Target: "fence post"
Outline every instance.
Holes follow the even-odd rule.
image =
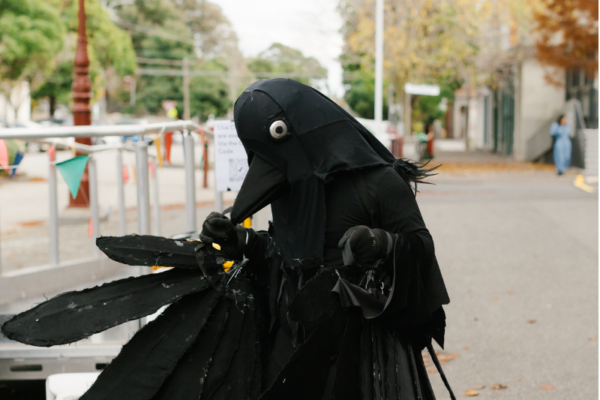
[[[196,204],[195,181],[195,165],[194,154],[195,150],[193,137],[187,129],[183,131],[184,143],[184,157],[186,186],[186,225],[187,231],[191,232],[196,231]]]
[[[161,235],[160,210],[159,197],[159,191],[158,168],[158,164],[156,159],[152,159],[154,173],[152,189],[152,198],[153,206],[152,204],[153,212],[153,220],[152,229],[153,235],[157,236]]]
[[[136,170],[137,198],[138,224],[138,235],[147,235],[150,233],[149,220],[150,211],[149,206],[149,190],[148,167],[148,147],[146,141],[145,143],[142,136],[136,144]]]
[[[123,155],[122,157],[123,150],[119,149],[117,153],[117,184],[118,194],[119,216],[119,234],[122,236],[126,235],[127,230],[126,225],[126,216],[125,201],[124,188],[123,165]]]
[[[98,188],[97,170],[95,157],[91,155],[88,162],[88,167],[90,194],[90,206],[92,214],[92,231],[93,249],[92,253],[94,258],[99,258],[100,254],[99,250],[95,242],[99,235],[100,230],[99,229],[100,220],[99,215]]]
[[[58,212],[57,189],[57,177],[56,168],[54,164],[54,159],[53,155],[49,154],[49,177],[48,181],[49,189],[49,225],[50,247],[49,251],[50,257],[50,264],[55,265],[59,264],[58,233]]]

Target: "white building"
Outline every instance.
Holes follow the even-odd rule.
[[[547,156],[553,144],[549,133],[550,125],[562,114],[572,114],[569,99],[578,99],[582,105],[583,116],[588,128],[598,128],[598,111],[597,79],[590,80],[577,71],[570,71],[542,66],[536,59],[534,54],[530,53],[528,57],[512,65],[503,68],[497,86],[472,88],[468,94],[466,87],[456,91],[452,114],[453,126],[453,138],[463,138],[468,135],[470,149],[481,149],[511,156],[518,160],[534,161]],[[555,82],[564,82],[562,86],[549,83],[546,77],[549,73]],[[570,124],[576,123],[573,115]]]

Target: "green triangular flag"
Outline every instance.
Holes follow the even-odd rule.
[[[75,198],[79,189],[81,178],[85,169],[88,159],[88,155],[83,155],[58,163],[56,163],[56,167],[65,181],[68,186],[70,191],[73,198]]]

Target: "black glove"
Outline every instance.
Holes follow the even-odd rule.
[[[375,269],[380,263],[386,259],[391,250],[393,243],[391,235],[386,231],[379,229],[372,229],[363,225],[349,228],[337,245],[342,251],[343,260],[345,265],[357,265],[366,269]]]
[[[240,225],[234,225],[229,218],[218,212],[213,212],[208,215],[203,224],[201,232],[199,236],[202,242],[207,243],[216,243],[221,246],[221,250],[228,256],[235,260],[241,260],[243,257],[243,252],[246,240],[247,229]]]

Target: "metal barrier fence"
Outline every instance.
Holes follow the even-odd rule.
[[[140,125],[54,127],[47,128],[0,129],[0,139],[14,139],[52,143],[57,143],[63,138],[119,136],[137,136],[141,138],[132,146],[120,145],[97,145],[87,146],[76,143],[69,146],[81,153],[89,154],[88,167],[90,194],[90,207],[92,223],[92,239],[99,237],[100,217],[99,213],[97,167],[94,153],[111,150],[116,151],[119,221],[119,231],[121,235],[126,234],[125,200],[123,183],[123,151],[135,152],[138,228],[136,233],[160,235],[160,213],[158,184],[156,180],[151,194],[148,164],[149,160],[148,143],[143,140],[144,135],[163,132],[182,131],[184,150],[186,230],[191,231],[196,230],[195,157],[194,138],[190,132],[200,129],[199,125],[191,121],[175,121],[170,122]],[[53,268],[76,268],[78,261],[80,265],[99,266],[101,257],[99,251],[95,246],[90,259],[61,262],[59,256],[57,181],[56,168],[53,161],[49,160],[49,177],[48,181],[49,199],[49,233],[50,237],[49,264],[44,266],[31,268],[14,273],[3,273],[0,263],[0,304],[21,298],[34,296],[81,282],[73,281],[60,283],[44,284],[43,279],[35,279],[37,286],[24,288],[29,279],[23,279],[24,275],[45,272]],[[217,203],[221,203],[221,197],[217,195]],[[154,207],[150,209],[150,196]],[[151,219],[154,222],[150,233]],[[154,174],[154,179],[158,179],[158,174]],[[216,206],[222,209],[222,204]]]

